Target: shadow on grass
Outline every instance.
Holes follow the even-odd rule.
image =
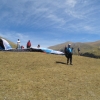
[[[67,64],[65,63],[60,61],[56,61],[56,63],[61,64]]]

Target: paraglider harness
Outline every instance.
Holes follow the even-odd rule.
[[[69,48],[65,47],[65,56],[68,57],[68,56],[74,54],[72,52],[72,48]]]

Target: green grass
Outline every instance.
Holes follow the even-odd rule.
[[[42,53],[30,52],[0,52],[0,100],[100,100],[100,59],[97,59],[85,57],[81,56],[73,55],[73,65],[66,65],[66,60],[65,56],[58,55],[54,55]]]

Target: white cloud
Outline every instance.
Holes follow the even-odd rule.
[[[93,27],[89,26],[84,26],[84,29],[88,31],[93,31],[94,30]]]
[[[0,0],[0,5],[1,3],[0,10],[1,8],[0,13],[1,13],[0,18],[0,28],[1,33],[3,33],[1,30],[8,30],[8,32],[5,32],[5,36],[4,34],[1,34],[1,35],[10,39],[16,42],[18,38],[25,44],[28,39],[32,40],[33,44],[34,45],[38,44],[38,41],[44,41],[43,38],[40,38],[42,33],[41,31],[48,32],[45,34],[48,38],[49,33],[50,34],[55,37],[67,34],[75,34],[79,33],[86,32],[86,34],[91,34],[89,33],[96,34],[100,34],[99,28],[100,30],[99,23],[99,12],[100,12],[99,8],[100,8],[96,1],[86,0],[15,0],[17,1],[11,0],[4,0]],[[40,34],[40,37],[35,37],[32,33],[32,31],[35,32],[34,30],[38,31],[39,30],[38,34]],[[27,31],[29,33],[26,33],[26,29]],[[16,36],[14,37],[12,39],[12,36]],[[20,30],[22,31],[24,32],[20,32]],[[45,42],[47,43],[46,39]],[[14,32],[11,31],[15,30],[14,31]]]
[[[66,5],[73,8],[73,6],[74,8],[77,2],[77,0],[66,0]]]
[[[16,44],[17,43],[17,39],[20,39],[23,44],[21,45],[26,45],[26,43],[29,39],[29,36],[27,35],[21,34],[23,33],[10,32],[0,32],[0,36],[7,39],[8,40],[9,40],[15,43]]]
[[[65,20],[63,18],[59,18],[58,16],[52,14],[46,17],[53,21],[53,23],[58,24],[56,25],[61,26],[65,24]]]
[[[56,44],[60,42],[61,42],[61,40],[59,41],[60,40],[55,40],[55,39],[52,41],[48,41],[48,39],[44,39],[43,37],[38,37],[34,35],[35,36],[31,35],[31,36],[27,34],[31,34],[33,33],[28,33],[22,34],[24,33],[9,32],[0,32],[0,36],[15,43],[16,44],[18,39],[20,39],[21,43],[21,45],[23,45],[26,49],[26,45],[28,41],[29,40],[30,40],[32,44],[32,47],[37,47],[38,43],[39,45],[40,43],[41,47],[48,47],[54,44]]]

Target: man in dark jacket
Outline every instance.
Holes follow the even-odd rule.
[[[72,65],[72,60],[73,48],[71,48],[71,44],[68,44],[68,47],[65,47],[65,55],[67,59],[67,66],[69,63],[70,60],[70,65]]]

